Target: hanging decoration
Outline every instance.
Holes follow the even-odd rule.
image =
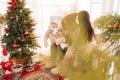
[[[16,20],[17,22],[19,18],[16,14]]]
[[[13,20],[15,18],[12,16],[11,15],[10,20]]]
[[[24,34],[24,36],[27,36],[29,34],[28,31],[25,31]]]
[[[11,13],[11,10],[6,11],[9,13]]]
[[[35,22],[31,22],[30,24],[31,26],[35,26],[37,24]]]
[[[21,39],[21,42],[25,42],[26,41],[23,37],[23,39]]]
[[[10,30],[10,28],[5,28],[4,30],[5,32]]]
[[[5,16],[1,14],[0,15],[0,24],[6,23],[5,22]]]
[[[13,46],[14,48],[18,48],[18,44],[16,43],[14,43]]]
[[[34,37],[30,35],[29,38],[32,39]]]
[[[118,29],[119,28],[119,24],[117,23],[115,23],[114,26],[115,29]]]

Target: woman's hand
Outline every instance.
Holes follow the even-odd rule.
[[[69,47],[65,55],[64,60],[64,61],[68,61],[68,62],[73,64],[75,56],[75,50],[72,46],[70,47]]]

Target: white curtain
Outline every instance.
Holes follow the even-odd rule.
[[[102,13],[102,14],[113,13],[120,13],[120,0],[103,0]]]
[[[42,48],[38,49],[38,52],[45,53],[45,54],[49,54],[48,51],[49,51],[49,47],[47,48],[45,48],[43,44],[44,38],[43,38],[48,27],[49,23],[50,16],[62,16],[62,17],[70,13],[75,12],[82,10],[87,10],[90,14],[90,16],[93,22],[97,17],[98,17],[103,14],[105,14],[109,12],[116,12],[120,13],[120,4],[119,6],[120,0],[25,0],[26,2],[26,7],[30,8],[32,12],[32,15],[35,20],[36,24],[35,28],[36,28],[35,34],[37,34],[39,38],[37,38],[38,43],[42,46],[40,47]],[[0,0],[0,13],[5,13],[8,5],[7,6],[7,1],[10,1],[8,0]]]

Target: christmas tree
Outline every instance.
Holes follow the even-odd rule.
[[[120,63],[119,65],[120,57],[120,35],[119,37],[120,33],[120,15],[116,13],[114,14],[115,13],[110,14],[112,13],[109,14],[108,12],[108,14],[100,16],[100,17],[95,20],[93,25],[98,28],[101,32],[100,34],[102,39],[103,39],[103,45],[102,43],[103,47],[103,48],[106,52],[106,49],[108,52],[108,50],[110,51],[109,56],[112,55],[115,57],[112,59],[112,63],[115,65],[112,65],[113,69],[113,74],[111,76],[115,77],[110,80],[113,80],[120,79],[119,77],[120,71]]]
[[[101,50],[100,46],[93,44],[92,44],[88,42],[86,43],[87,40],[86,37],[87,36],[85,31],[86,24],[88,24],[88,14],[86,17],[85,13],[86,14],[83,10],[84,14],[82,13],[81,13],[82,11],[78,13],[77,14],[75,13],[70,14],[64,17],[63,17],[62,21],[63,31],[67,32],[66,34],[65,32],[66,38],[69,41],[71,37],[71,44],[67,51],[65,57],[64,55],[64,59],[62,63],[58,62],[57,62],[59,65],[58,69],[58,73],[60,73],[64,75],[64,76],[68,78],[68,80],[109,80],[109,79],[111,76],[108,72],[110,68],[112,59],[114,57],[110,56],[107,55],[110,55],[102,50]],[[78,17],[77,19],[76,21],[76,17]],[[86,18],[87,16],[87,20]]]
[[[112,54],[118,55],[119,53],[120,55],[120,45],[119,44],[120,38],[119,33],[120,35],[120,25],[119,27],[120,23],[120,14],[119,16],[116,12],[115,14],[110,14],[104,15],[100,17],[94,21],[94,26],[101,30],[101,33],[100,33],[103,39],[103,42],[105,46],[104,47],[105,50],[110,50]]]
[[[4,33],[2,40],[2,43],[6,45],[7,49],[7,50],[10,54],[10,57],[13,58],[21,58],[26,57],[31,58],[32,55],[35,54],[35,50],[38,46],[37,42],[36,41],[36,35],[33,33],[35,29],[34,28],[33,26],[35,26],[35,22],[33,18],[32,18],[30,14],[31,14],[31,12],[29,8],[25,8],[25,1],[23,0],[10,0],[12,1],[8,2],[8,9],[6,14],[6,18],[7,20],[6,25],[7,25],[4,30],[5,31],[5,35]]]

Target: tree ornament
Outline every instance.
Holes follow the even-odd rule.
[[[32,37],[34,36],[29,36],[30,39],[34,38]]]
[[[35,26],[37,24],[33,22],[30,23],[31,26]]]
[[[16,14],[16,21],[18,21],[18,16]]]
[[[119,28],[119,24],[117,23],[115,23],[114,26],[115,29],[118,29]]]
[[[10,18],[10,20],[13,20],[14,19],[12,15]]]
[[[19,48],[18,51],[21,52],[22,50],[23,49]]]
[[[9,13],[11,13],[11,10],[6,11]]]
[[[21,42],[25,42],[26,41],[23,37],[23,39],[21,39]]]
[[[22,13],[22,10],[19,11]]]
[[[5,19],[5,16],[3,15],[0,16],[2,19]]]
[[[20,40],[22,38],[19,37],[16,39]]]
[[[4,31],[9,31],[11,29],[9,28],[5,28]]]
[[[25,37],[26,36],[29,34],[26,30],[24,33]]]
[[[8,36],[10,34],[6,33],[5,32],[4,36]]]
[[[25,0],[21,0],[19,1],[23,1]]]
[[[18,48],[18,44],[16,43],[14,43],[13,46],[14,48]]]

